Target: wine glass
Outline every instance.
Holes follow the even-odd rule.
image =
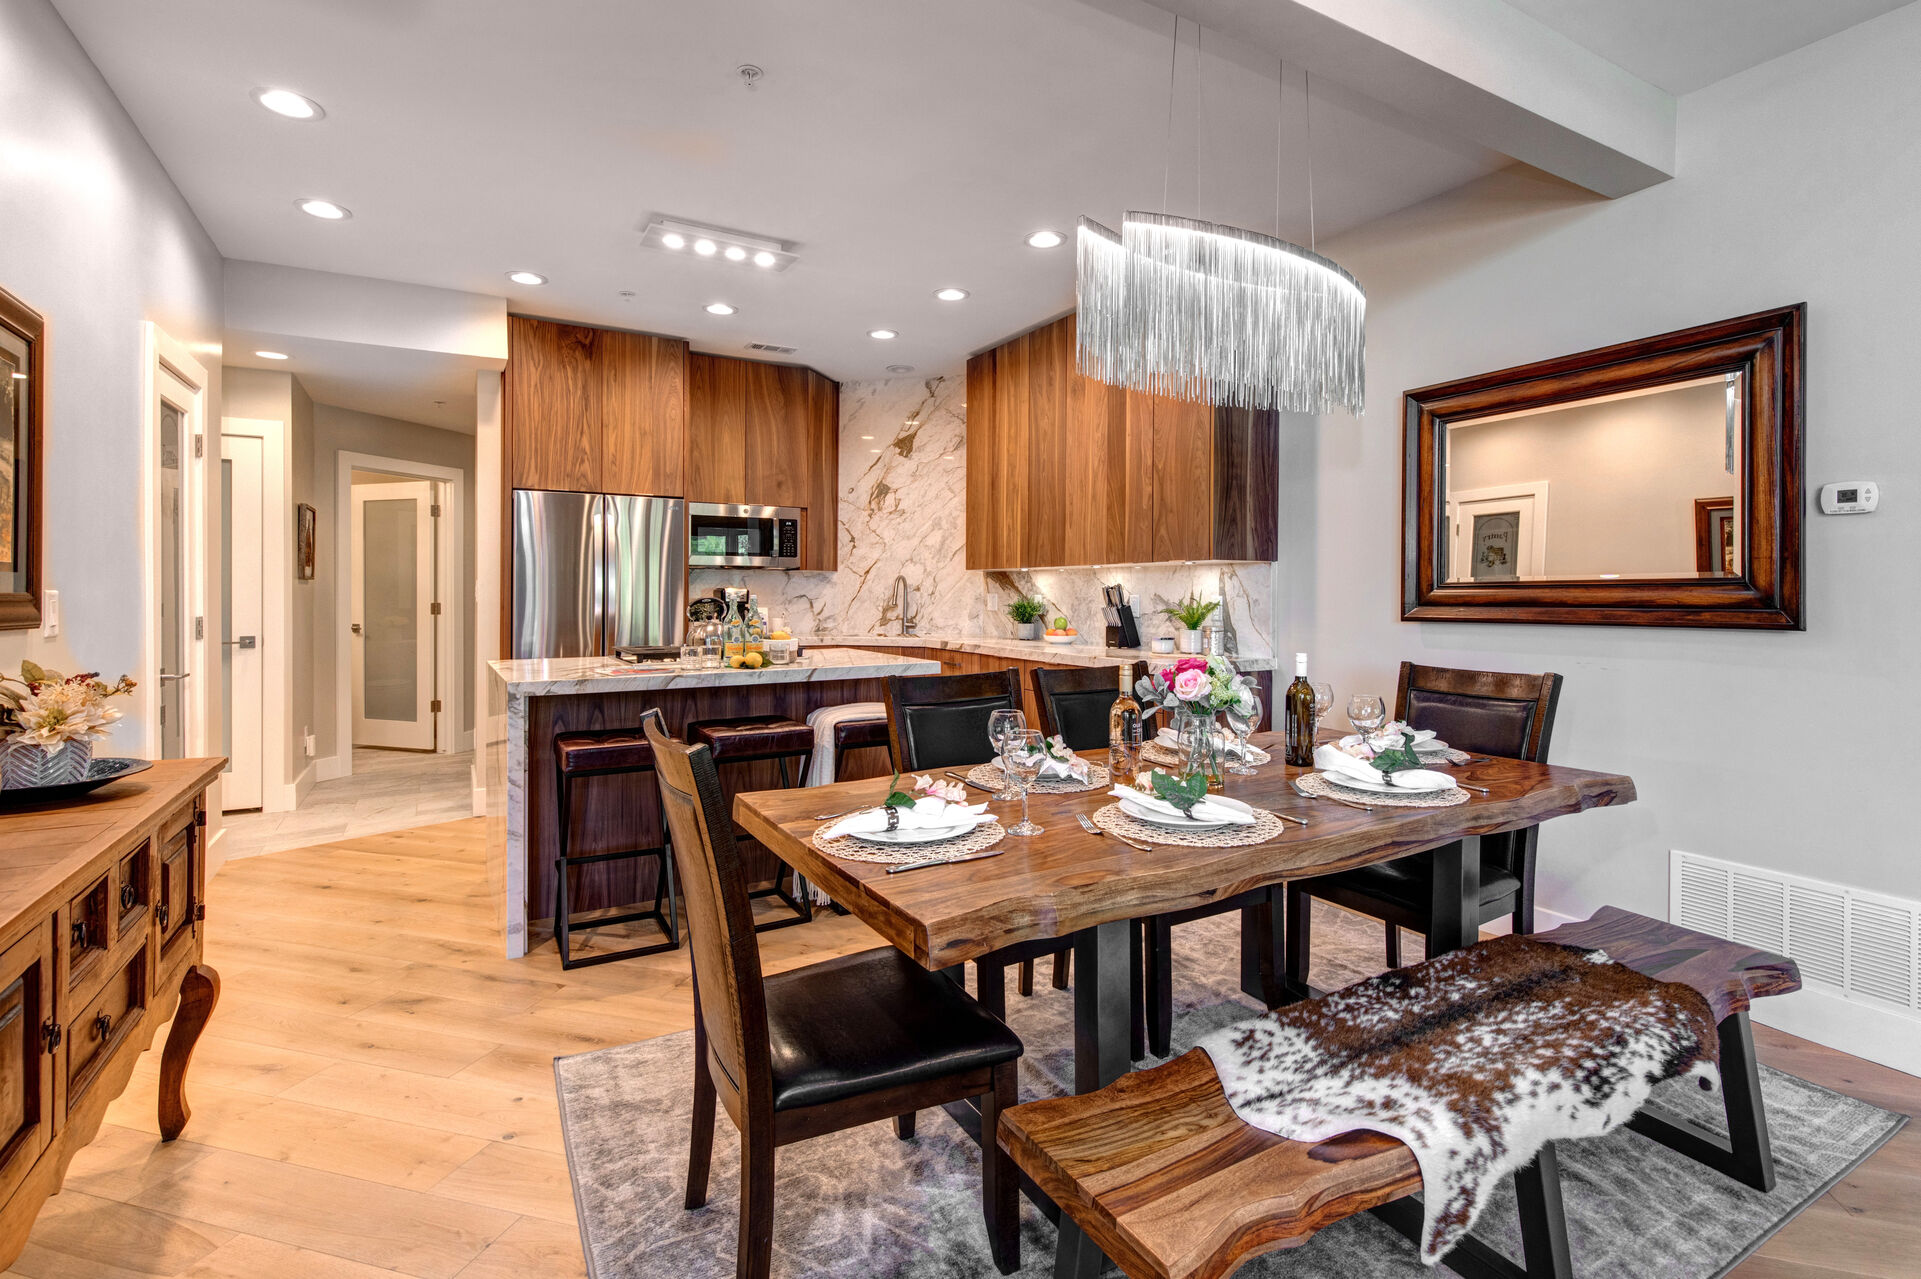
[[[1314,727],[1317,738],[1321,721],[1331,708],[1333,701],[1333,692],[1330,682],[1316,682],[1311,685],[1314,697]]]
[[[1028,792],[1044,768],[1046,757],[1042,749],[1043,737],[1038,731],[1021,729],[1009,739],[1003,759],[1010,777],[1018,781],[1021,804],[1021,821],[1007,831],[1012,836],[1038,836],[1045,828],[1030,821],[1028,814]]]
[[[1025,715],[1021,710],[1003,709],[992,712],[988,725],[988,735],[997,755],[1002,760],[1003,788],[991,798],[1009,802],[1021,796],[1014,786],[1011,774],[1007,767],[1007,756],[1008,744],[1016,734],[1026,731]]]
[[[1251,696],[1249,708],[1243,713],[1238,706],[1227,713],[1228,724],[1235,736],[1237,748],[1225,771],[1230,774],[1241,776],[1256,775],[1258,771],[1248,759],[1248,739],[1254,727],[1259,721],[1263,711],[1261,699],[1256,694]]]
[[[1386,712],[1383,700],[1377,696],[1356,694],[1350,698],[1347,708],[1349,721],[1361,736],[1362,744],[1371,748],[1371,735],[1386,722]]]

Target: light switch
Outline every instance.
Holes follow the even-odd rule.
[[[43,638],[50,639],[57,638],[60,632],[60,595],[58,590],[46,589],[43,593],[42,607],[43,625]]]

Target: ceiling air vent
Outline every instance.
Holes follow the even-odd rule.
[[[746,343],[745,349],[766,353],[788,355],[795,354],[798,348],[768,343],[756,342]]]

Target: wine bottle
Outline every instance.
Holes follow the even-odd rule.
[[[1312,766],[1315,747],[1315,697],[1313,689],[1307,678],[1307,654],[1296,653],[1296,676],[1284,693],[1284,708],[1285,760],[1291,766]]]
[[[1139,705],[1132,696],[1133,664],[1128,662],[1119,668],[1119,694],[1110,711],[1109,724],[1109,754],[1108,765],[1112,781],[1118,784],[1130,784],[1139,770],[1142,739],[1142,723]]]

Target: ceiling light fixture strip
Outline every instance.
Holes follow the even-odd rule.
[[[1120,235],[1083,218],[1078,239],[1079,295],[1078,353],[1081,371],[1104,382],[1154,394],[1252,409],[1322,413],[1339,406],[1358,414],[1364,405],[1365,293],[1341,266],[1300,246],[1252,231],[1167,215],[1129,212]]]

